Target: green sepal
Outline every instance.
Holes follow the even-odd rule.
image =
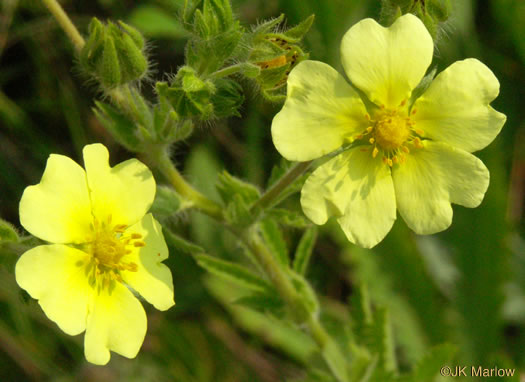
[[[121,84],[121,72],[120,65],[114,40],[109,37],[105,37],[104,40],[102,55],[102,59],[98,65],[96,69],[100,81],[104,86],[109,88],[113,88]]]
[[[18,242],[19,240],[19,236],[15,227],[10,223],[0,218],[0,242]]]
[[[253,28],[252,33],[256,35],[259,35],[268,33],[276,29],[284,20],[285,16],[284,14],[280,14],[278,17],[270,19],[260,24]]]
[[[153,126],[159,141],[169,144],[186,139],[192,134],[194,128],[193,123],[190,119],[181,119],[177,113],[172,107],[169,101],[164,97],[159,94],[158,99],[158,103],[153,110]]]
[[[115,140],[129,150],[135,152],[141,151],[142,143],[142,139],[138,136],[139,133],[135,124],[110,105],[95,100],[96,107],[92,109],[100,123],[108,130]]]
[[[134,38],[133,38],[128,34],[121,33],[120,38],[115,38],[115,45],[117,49],[121,73],[121,85],[142,78],[148,68],[148,62],[143,52],[144,41],[141,42],[142,47],[139,48]],[[137,34],[138,31],[134,30]]]
[[[180,69],[171,85],[164,82],[157,82],[156,87],[157,93],[169,102],[177,114],[183,118],[197,117],[203,120],[207,120],[212,116],[213,110],[213,105],[211,102],[211,97],[215,91],[215,87],[211,81],[200,79],[191,67],[185,66]]]
[[[243,199],[246,204],[250,205],[259,199],[260,195],[260,191],[257,187],[250,183],[245,182],[231,175],[225,170],[220,174],[219,174],[216,186],[218,193],[225,204],[229,203],[232,199],[234,195],[238,195]]]
[[[412,92],[409,104],[410,106],[426,91],[431,84],[437,72],[437,66],[434,66],[431,70],[420,82]]]
[[[223,118],[233,116],[242,117],[238,110],[244,102],[243,88],[238,83],[230,79],[224,78],[220,78],[213,81],[216,90],[211,99],[214,109],[214,116],[218,118]]]
[[[140,32],[136,29],[125,23],[121,21],[118,21],[118,25],[122,28],[133,41],[135,47],[141,50],[145,47],[145,42],[144,38]]]
[[[316,15],[312,14],[304,20],[294,27],[287,30],[283,33],[286,38],[288,42],[300,42],[308,32],[313,24]]]

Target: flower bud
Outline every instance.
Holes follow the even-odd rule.
[[[96,78],[104,88],[109,89],[134,81],[139,80],[147,73],[148,63],[144,50],[145,43],[141,34],[134,28],[122,22],[115,24],[111,22],[104,24],[94,17],[89,26],[89,36],[85,45],[80,54],[80,63],[87,73]]]

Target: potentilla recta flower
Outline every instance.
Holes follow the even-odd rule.
[[[101,143],[85,146],[83,151],[85,170],[69,157],[51,154],[40,183],[25,189],[20,204],[20,220],[25,229],[37,237],[52,244],[38,246],[25,252],[16,264],[16,279],[19,285],[38,301],[46,315],[68,335],[76,335],[86,331],[84,342],[86,359],[95,364],[105,365],[110,359],[110,350],[129,358],[136,357],[145,336],[147,323],[144,309],[130,288],[160,310],[166,310],[174,305],[173,283],[170,270],[162,263],[169,255],[160,225],[148,211],[154,199],[156,187],[151,171],[137,159],[130,159],[113,167],[109,167],[109,153]]]
[[[419,234],[432,234],[448,228],[452,220],[451,202],[472,208],[480,204],[489,185],[489,172],[482,162],[471,153],[487,146],[501,130],[506,118],[489,105],[499,94],[499,82],[490,69],[476,59],[467,59],[453,64],[437,76],[423,94],[413,102],[411,93],[421,81],[431,62],[433,53],[433,41],[422,22],[415,16],[408,14],[397,19],[391,27],[385,28],[370,18],[360,21],[344,35],[341,46],[342,64],[353,87],[332,67],[318,61],[303,61],[289,74],[287,98],[284,107],[275,117],[272,124],[272,138],[277,149],[286,159],[294,161],[309,161],[336,151],[335,156],[316,169],[306,181],[301,194],[303,212],[316,224],[324,224],[330,216],[335,216],[348,239],[363,247],[373,247],[385,237],[396,220],[396,209],[411,229]],[[369,100],[366,106],[355,88],[359,89]]]

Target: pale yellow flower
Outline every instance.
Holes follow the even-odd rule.
[[[16,279],[19,285],[38,301],[47,316],[69,335],[76,335],[86,331],[84,342],[86,360],[96,364],[106,364],[110,358],[110,350],[129,358],[135,357],[144,339],[147,324],[145,311],[129,287],[158,309],[165,310],[174,305],[171,271],[161,262],[169,256],[160,224],[148,212],[155,194],[155,181],[149,169],[136,159],[127,160],[114,167],[109,167],[109,153],[101,143],[85,146],[83,152],[86,171],[67,156],[51,154],[40,183],[26,188],[20,203],[20,223],[33,235],[52,244],[35,247],[23,254],[16,265]]]
[[[441,231],[450,226],[452,219],[451,202],[473,208],[481,203],[489,183],[489,172],[480,160],[470,153],[484,148],[497,136],[507,118],[488,105],[499,94],[499,82],[490,69],[476,59],[469,59],[455,63],[438,75],[421,97],[412,104],[412,92],[421,81],[431,62],[433,53],[433,40],[418,17],[408,14],[398,18],[390,28],[384,28],[372,19],[365,19],[353,26],[344,36],[341,46],[342,64],[353,87],[333,68],[318,61],[303,61],[289,74],[287,98],[284,107],[273,120],[272,137],[277,150],[286,158],[293,161],[309,161],[340,150],[336,155],[314,171],[302,188],[301,201],[304,213],[316,224],[324,224],[330,216],[335,216],[349,241],[364,247],[372,247],[382,240],[394,224],[397,209],[410,228],[419,234],[429,234]],[[373,105],[367,108],[355,88],[359,89]]]

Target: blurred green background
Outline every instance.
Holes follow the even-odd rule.
[[[401,371],[409,369],[430,346],[446,342],[458,345],[456,364],[507,367],[525,370],[525,2],[521,0],[456,0],[453,14],[436,46],[434,62],[439,72],[455,61],[476,56],[494,71],[501,84],[500,96],[491,104],[509,118],[500,135],[488,148],[477,154],[491,171],[491,183],[482,206],[473,210],[455,206],[453,224],[446,232],[428,237],[416,237],[399,218],[388,237],[373,250],[364,250],[349,244],[335,223],[322,227],[307,276],[322,297],[325,326],[343,343],[350,329],[340,324],[350,313],[345,305],[358,284],[367,283],[373,304],[389,308]],[[303,369],[316,348],[310,337],[261,313],[235,305],[236,288],[205,275],[188,252],[168,238],[170,257],[166,262],[173,272],[177,305],[168,312],[158,312],[146,303],[149,330],[141,351],[134,361],[112,354],[112,361],[104,368],[88,364],[83,357],[83,336],[69,337],[45,317],[38,304],[17,286],[13,272],[16,257],[0,246],[0,381],[223,381],[307,381]],[[1,0],[0,5],[0,216],[23,232],[18,219],[18,203],[25,186],[39,182],[49,153],[61,153],[81,162],[81,149],[86,143],[103,142],[110,150],[113,164],[133,155],[116,144],[95,118],[91,108],[99,94],[77,74],[71,44],[43,6],[33,0]],[[193,137],[176,147],[174,158],[189,180],[209,196],[218,199],[213,185],[221,168],[264,188],[273,166],[281,160],[270,139],[271,120],[281,106],[269,104],[247,85],[247,100],[240,113],[244,116],[199,127]],[[101,0],[86,2],[68,0],[61,2],[79,29],[84,33],[91,17],[121,19],[139,28],[148,38],[151,57],[157,63],[151,76],[155,80],[163,79],[183,64],[186,33],[176,17],[184,0]],[[314,13],[317,19],[304,44],[312,59],[327,62],[342,72],[338,52],[341,37],[352,24],[365,17],[379,18],[379,0],[233,0],[233,8],[245,27],[284,12],[291,26]],[[224,258],[237,258],[242,251],[232,237],[204,215],[188,212],[163,221],[181,235],[202,245],[211,254]],[[294,248],[302,232],[289,228],[285,233],[287,248]],[[291,197],[285,205],[299,211],[297,197]],[[142,85],[145,95],[153,95],[150,82]]]

